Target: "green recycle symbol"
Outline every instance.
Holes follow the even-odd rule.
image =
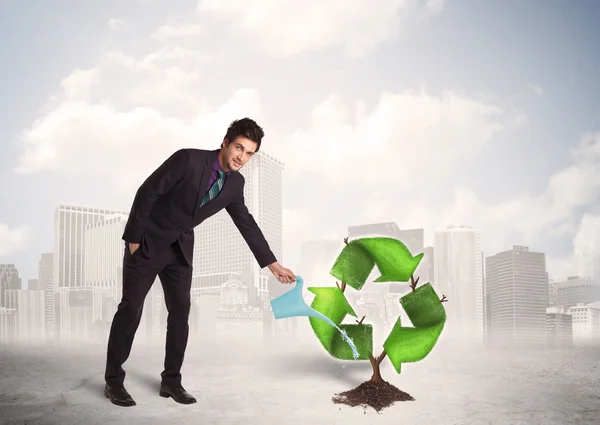
[[[336,329],[321,319],[309,317],[311,327],[324,348],[335,358],[343,360],[368,360],[380,362],[386,354],[392,363],[397,373],[401,374],[401,363],[417,362],[425,358],[434,347],[444,327],[446,320],[446,312],[442,304],[447,299],[440,299],[429,282],[417,288],[413,275],[423,256],[423,253],[413,256],[406,246],[398,239],[383,237],[370,237],[347,241],[329,273],[342,281],[341,287],[308,287],[309,291],[315,294],[311,307],[330,319],[352,339],[360,355],[355,359],[351,348]],[[376,360],[373,356],[373,326],[369,324],[362,324],[362,320],[356,324],[341,324],[347,314],[358,317],[344,295],[346,284],[359,291],[363,286],[375,265],[381,274],[374,282],[411,282],[412,291],[400,298],[400,303],[413,326],[402,326],[400,316],[383,345],[384,351]]]

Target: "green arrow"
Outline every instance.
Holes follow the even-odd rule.
[[[351,348],[348,343],[344,340],[339,332],[337,332],[333,335],[332,348],[330,354],[337,359],[346,360],[368,360],[373,348],[373,327],[369,324],[342,324],[338,326],[345,332],[355,345],[359,354],[359,356],[355,359]]]
[[[361,244],[356,241],[350,241],[343,249],[336,260],[330,272],[330,274],[355,289],[360,290],[364,284],[375,264],[373,258],[367,249]]]
[[[397,239],[385,237],[373,237],[353,240],[346,245],[336,260],[331,270],[330,274],[355,289],[360,290],[365,283],[375,264],[381,274],[374,282],[405,282],[409,280],[423,257],[423,252],[413,257],[405,245]]]
[[[373,332],[371,325],[340,325],[347,314],[356,317],[356,314],[340,289],[336,287],[322,288],[324,287],[309,287],[307,289],[316,295],[310,307],[326,316],[342,330],[346,332],[348,337],[352,339],[359,353],[359,357],[356,360],[368,359],[368,353],[372,348]],[[340,332],[325,321],[312,317],[308,317],[312,328],[324,348],[334,357],[339,359],[350,360],[354,358],[351,348],[343,338]]]
[[[400,302],[414,327],[402,327],[399,318],[384,344],[384,348],[397,373],[401,373],[401,363],[416,362],[426,357],[435,345],[444,327],[446,319],[446,312],[430,282],[418,288],[401,298]]]

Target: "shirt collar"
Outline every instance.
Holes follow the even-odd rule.
[[[219,161],[219,156],[217,152],[217,156],[215,158],[213,165],[213,171],[218,171],[222,170],[222,168]],[[224,173],[227,175],[229,175],[231,171],[228,171]]]

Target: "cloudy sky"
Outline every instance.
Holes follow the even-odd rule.
[[[59,202],[129,210],[136,188],[170,153],[182,147],[217,148],[230,121],[247,115],[257,120],[267,131],[262,150],[284,161],[284,265],[295,269],[301,240],[345,237],[347,225],[393,220],[402,228],[425,227],[427,244],[432,242],[433,232],[450,224],[467,224],[481,229],[486,256],[520,243],[547,253],[552,277],[573,273],[572,252],[589,247],[598,219],[600,179],[600,56],[599,1],[333,0],[296,2],[287,0],[154,0],[52,1],[2,2],[0,9],[1,110],[0,123],[0,263],[16,263],[24,280],[36,277],[40,253],[53,251],[53,213]]]

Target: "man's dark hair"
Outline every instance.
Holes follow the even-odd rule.
[[[238,137],[245,137],[257,143],[256,153],[260,148],[262,139],[264,136],[264,131],[255,121],[249,118],[243,118],[232,122],[229,127],[225,136],[229,143],[233,142]],[[220,146],[223,147],[223,142]]]

